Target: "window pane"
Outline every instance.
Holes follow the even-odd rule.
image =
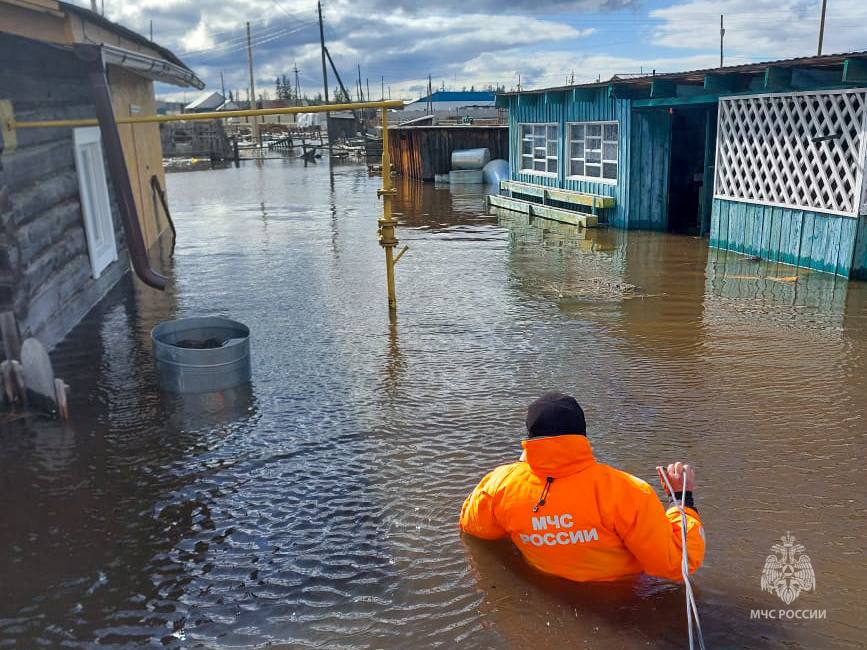
[[[605,124],[604,127],[604,139],[613,141],[618,139],[618,124]]]
[[[587,150],[585,154],[585,158],[586,162],[591,163],[601,163],[601,153],[597,151],[593,151]]]
[[[547,145],[547,154],[550,156],[557,156],[558,150],[558,142],[555,140],[548,140]]]
[[[549,157],[547,160],[547,171],[550,173],[558,173],[558,162],[557,158],[553,157]]]
[[[522,141],[522,153],[527,154],[533,153],[532,152],[532,140],[526,139]]]
[[[591,150],[601,151],[601,146],[602,142],[600,138],[592,138],[589,137],[585,140],[586,144],[586,149]]]
[[[602,125],[597,123],[598,124],[590,124],[586,125],[587,136],[601,137]]]
[[[554,126],[547,126],[547,138],[550,140],[558,140],[558,127]]]
[[[584,175],[584,163],[581,161],[576,161],[572,160],[570,167],[570,175]]]
[[[597,178],[601,176],[601,165],[597,164],[585,164],[585,175],[591,177]]]
[[[532,156],[523,155],[522,158],[521,169],[532,169],[533,163]]]
[[[582,140],[584,137],[584,125],[571,125],[571,139]]]
[[[617,163],[603,163],[603,177],[607,179],[612,179],[616,180],[617,176]]]
[[[605,143],[607,144],[603,144],[603,158],[606,160],[613,161],[617,161],[618,148],[618,144],[609,144]]]
[[[534,163],[533,169],[536,171],[546,171],[545,166],[545,161],[543,160],[535,160]]]
[[[572,143],[571,150],[571,156],[577,158],[584,158],[584,143],[582,142]]]

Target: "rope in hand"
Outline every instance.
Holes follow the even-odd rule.
[[[700,649],[705,650],[699,617],[689,576],[688,556],[686,535],[687,527],[687,520],[684,508],[685,495],[687,491],[687,472],[683,471],[683,482],[681,500],[678,501],[676,493],[669,480],[666,471],[659,465],[656,470],[667,489],[668,493],[681,515],[682,561],[681,565],[682,575],[684,582],[686,598],[686,611],[688,626],[689,648],[694,650],[694,625]]]

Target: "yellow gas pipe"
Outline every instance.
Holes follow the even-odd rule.
[[[405,246],[395,258],[394,249],[398,244],[395,234],[396,220],[392,215],[392,200],[398,191],[392,186],[390,156],[388,142],[388,108],[403,108],[403,103],[400,99],[375,102],[360,102],[298,107],[288,107],[170,115],[157,115],[116,118],[117,124],[134,124],[233,118],[237,117],[316,112],[326,112],[372,108],[380,108],[382,112],[382,186],[376,194],[383,199],[383,216],[378,220],[379,242],[385,252],[389,315],[394,319],[397,307],[394,272],[394,266],[409,248]],[[10,105],[5,102],[6,111],[0,111],[0,127],[5,135],[20,128],[97,126],[97,119],[30,121],[16,121]],[[6,138],[7,142],[15,139]]]
[[[382,168],[382,187],[377,193],[383,200],[383,217],[378,221],[379,229],[379,242],[385,252],[387,287],[389,312],[392,319],[396,316],[397,307],[394,272],[394,266],[408,249],[406,245],[395,258],[393,249],[399,244],[394,231],[398,221],[392,216],[392,201],[398,190],[392,186],[390,156],[388,140],[388,119],[387,108],[382,107],[382,142],[383,148],[381,164]]]

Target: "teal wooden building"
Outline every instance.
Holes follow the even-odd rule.
[[[843,276],[867,279],[867,193],[863,172],[867,159],[867,52],[835,55],[817,56],[678,73],[645,75],[580,85],[498,94],[497,105],[509,109],[510,153],[510,180],[502,182],[500,195],[489,197],[490,204],[568,223],[708,235],[710,246]]]

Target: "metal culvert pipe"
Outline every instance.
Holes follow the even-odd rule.
[[[451,170],[481,170],[491,159],[489,148],[477,148],[473,149],[454,150],[451,155]]]
[[[164,390],[176,393],[206,393],[224,390],[251,381],[250,341],[250,330],[245,324],[227,318],[210,316],[185,318],[161,322],[151,332],[153,351],[159,386]]]

